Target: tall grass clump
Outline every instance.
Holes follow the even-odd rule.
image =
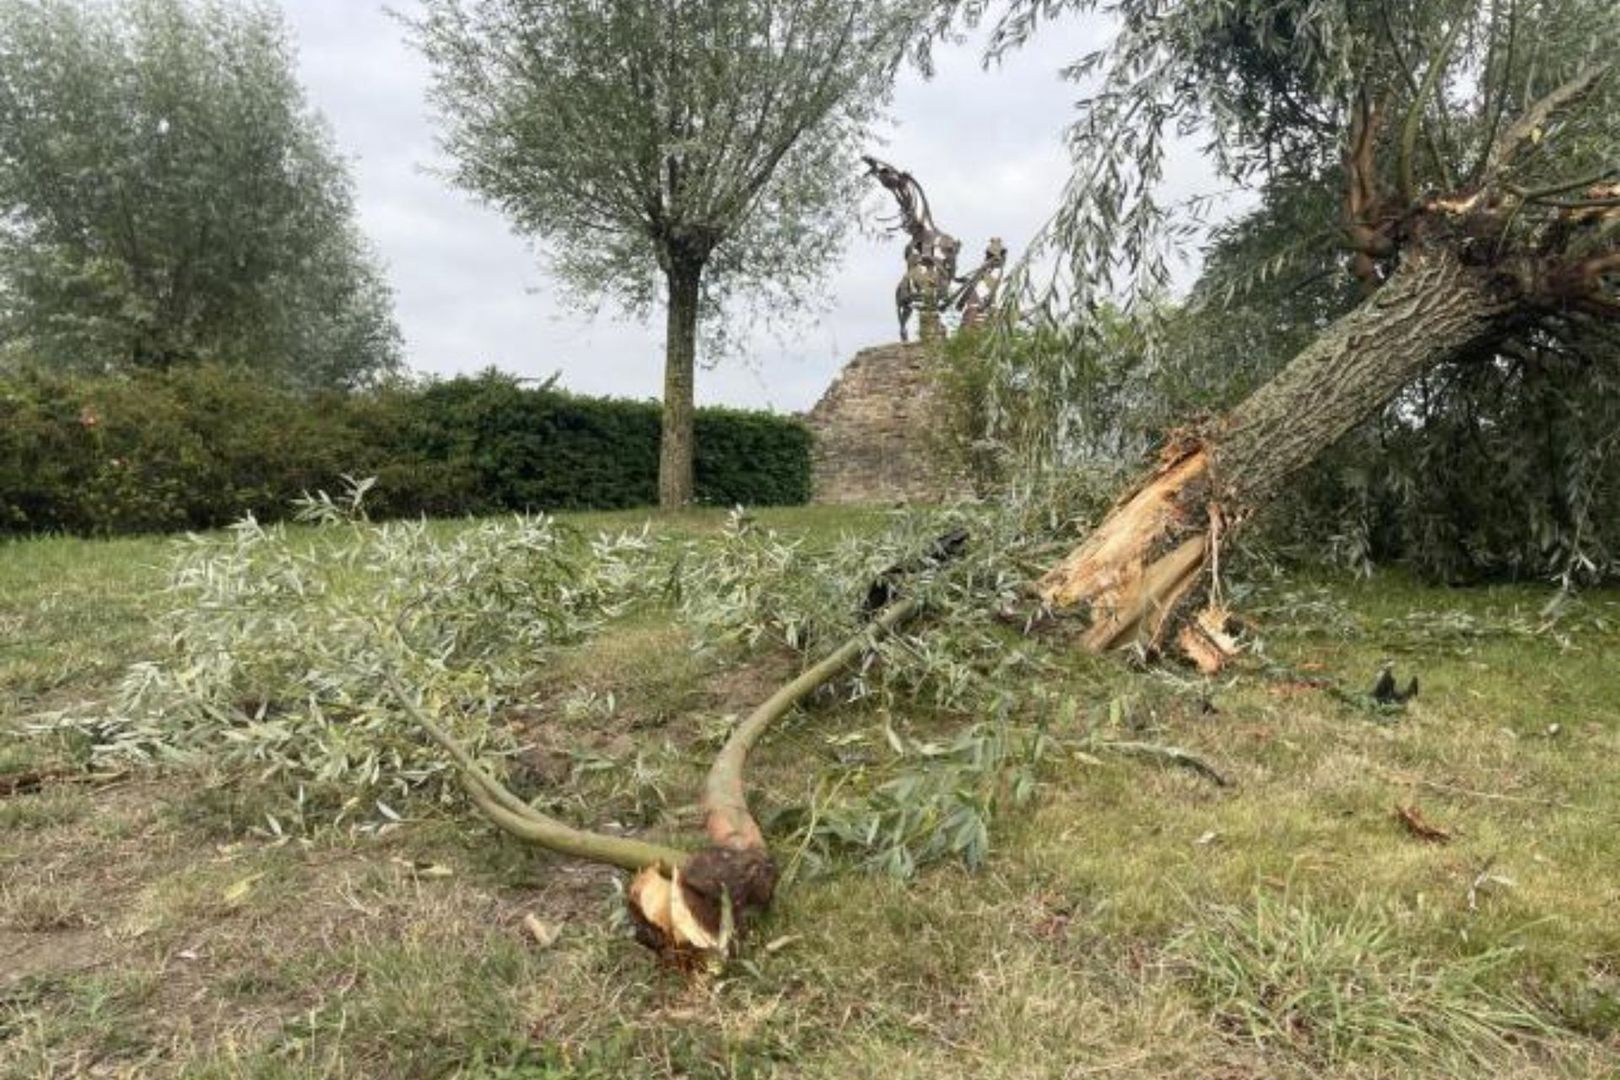
[[[1447,1075],[1489,1075],[1488,1069],[1559,1033],[1529,1002],[1501,985],[1519,950],[1498,946],[1467,957],[1429,958],[1408,947],[1388,910],[1363,901],[1346,911],[1329,911],[1297,897],[1257,891],[1252,905],[1220,907],[1175,940],[1172,951],[1194,991],[1229,1034],[1320,1068],[1360,1060],[1433,1066]]]

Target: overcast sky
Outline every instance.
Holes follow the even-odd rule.
[[[302,74],[311,101],[328,119],[356,180],[360,222],[381,256],[393,286],[408,362],[416,370],[454,374],[493,365],[514,374],[542,378],[560,370],[562,386],[576,392],[650,398],[661,392],[661,329],[628,320],[611,307],[590,319],[557,301],[540,253],[510,230],[502,217],[434,174],[443,164],[425,99],[427,66],[405,42],[401,26],[374,0],[282,0],[300,49]],[[991,235],[1001,235],[1016,254],[1053,208],[1071,167],[1060,139],[1076,90],[1057,76],[1060,66],[1101,43],[1107,27],[1098,19],[1071,19],[1051,24],[1005,66],[984,70],[972,45],[941,50],[932,80],[907,72],[897,89],[887,141],[876,153],[915,174],[926,187],[939,226],[963,240],[963,266],[972,266]],[[740,356],[698,372],[698,401],[792,411],[808,409],[858,348],[896,339],[892,294],[901,269],[901,242],[893,237],[855,237],[830,279],[831,307],[801,324],[787,343],[759,332]],[[1205,169],[1187,147],[1170,173],[1176,188],[1207,188]],[[878,214],[891,210],[875,186],[862,211],[871,233]],[[392,9],[410,13],[415,0],[394,0]]]

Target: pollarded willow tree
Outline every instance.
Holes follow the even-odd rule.
[[[664,410],[659,495],[664,508],[684,506],[693,493],[693,396],[700,313],[716,314],[728,298],[747,295],[771,312],[796,307],[838,250],[856,195],[858,150],[884,101],[898,59],[916,27],[915,4],[868,0],[429,0],[411,29],[435,74],[433,92],[456,182],[505,212],[520,232],[541,240],[555,270],[576,298],[592,306],[611,296],[632,312],[645,312],[661,297],[666,307]]]
[[[1159,646],[1172,637],[1203,667],[1216,668],[1230,648],[1218,587],[1222,540],[1261,509],[1322,452],[1436,364],[1484,365],[1532,340],[1589,338],[1620,318],[1620,72],[1620,24],[1607,0],[1355,0],[1238,0],[1222,4],[1127,0],[1110,8],[1119,26],[1109,46],[1076,61],[1069,73],[1089,86],[1070,134],[1078,168],[1046,240],[1064,259],[1071,294],[1083,301],[1125,279],[1128,294],[1165,280],[1167,250],[1188,235],[1186,214],[1158,198],[1171,130],[1201,134],[1221,175],[1275,200],[1301,188],[1334,190],[1340,211],[1330,233],[1301,236],[1300,245],[1336,245],[1364,298],[1351,311],[1322,327],[1294,359],[1227,413],[1170,432],[1156,467],[1127,491],[1104,522],[1038,584],[1043,599],[1058,608],[1089,608],[1088,647]],[[1060,11],[1094,12],[1095,0],[965,2],[944,5],[946,25],[998,13],[991,50],[1010,51]]]
[[[254,365],[300,385],[347,387],[398,366],[398,343],[390,292],[355,222],[350,180],[320,117],[309,107],[296,78],[293,50],[281,18],[271,8],[207,0],[0,0],[0,361],[96,371],[165,366],[197,360]]]

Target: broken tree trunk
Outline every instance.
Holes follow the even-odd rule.
[[[1611,183],[1615,170],[1528,190],[1506,178],[1521,148],[1540,144],[1554,118],[1581,105],[1614,66],[1607,59],[1586,67],[1532,105],[1494,141],[1471,190],[1417,202],[1410,158],[1425,99],[1435,90],[1436,62],[1410,105],[1394,172],[1402,179],[1398,193],[1385,192],[1374,156],[1380,112],[1365,89],[1357,98],[1345,154],[1346,238],[1353,256],[1349,267],[1372,295],[1328,329],[1271,380],[1219,421],[1174,433],[1154,470],[1127,493],[1083,544],[1038,582],[1038,593],[1053,608],[1088,608],[1092,621],[1084,643],[1095,651],[1132,645],[1156,651],[1173,630],[1180,648],[1205,671],[1217,670],[1234,649],[1218,589],[1222,538],[1272,499],[1289,479],[1360,422],[1387,404],[1415,376],[1441,363],[1489,357],[1507,336],[1550,315],[1607,320],[1620,319],[1620,237],[1620,184]],[[1209,601],[1194,619],[1187,617],[1205,592]]]
[[[1335,323],[1276,376],[1218,422],[1174,434],[1151,473],[1128,491],[1087,540],[1038,582],[1039,596],[1053,608],[1086,608],[1092,620],[1083,642],[1093,652],[1133,646],[1156,651],[1173,631],[1182,650],[1204,670],[1215,671],[1233,650],[1218,592],[1203,587],[1217,578],[1222,537],[1269,501],[1291,477],[1352,428],[1386,404],[1416,375],[1442,362],[1467,356],[1499,339],[1523,305],[1499,274],[1465,261],[1449,230],[1405,252],[1398,268],[1376,293]],[[1210,601],[1196,617],[1187,617],[1205,591]]]

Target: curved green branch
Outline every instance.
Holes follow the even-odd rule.
[[[1401,134],[1398,170],[1401,197],[1408,205],[1415,199],[1415,180],[1412,160],[1417,138],[1422,125],[1425,103],[1435,90],[1463,24],[1460,19],[1451,29],[1436,51],[1429,65],[1422,83],[1417,89],[1404,120]],[[1445,164],[1435,149],[1436,161],[1448,186],[1450,186]]]
[[[890,631],[917,612],[920,606],[916,600],[907,599],[891,604],[870,624],[796,678],[778,689],[735,729],[715,759],[705,782],[702,803],[705,813],[705,827],[714,845],[736,849],[764,849],[764,839],[747,806],[743,777],[748,752],[767,727],[862,654],[879,635]]]
[[[436,723],[391,674],[386,677],[389,688],[411,718],[450,756],[470,797],[482,814],[498,827],[516,837],[561,854],[583,858],[632,870],[653,866],[677,867],[689,854],[674,848],[639,840],[579,830],[535,810],[483,769],[458,741]]]

